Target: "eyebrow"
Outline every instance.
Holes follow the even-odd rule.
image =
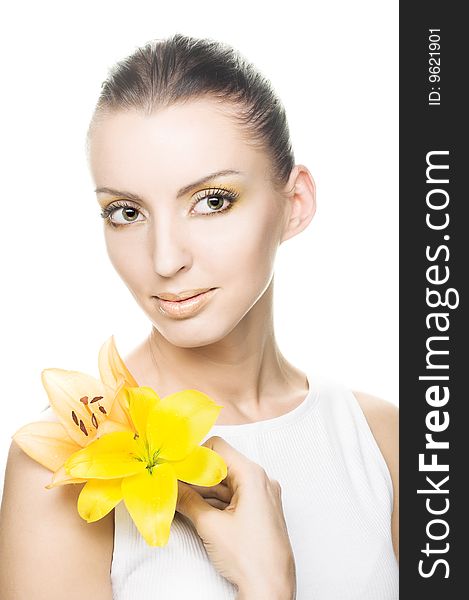
[[[225,170],[216,171],[197,180],[181,188],[177,193],[176,197],[179,198],[194,188],[207,182],[215,178],[230,175],[240,175],[244,174],[243,172],[230,169]],[[107,187],[99,187],[95,189],[95,193],[108,193],[113,195],[124,196],[136,201],[141,200],[137,195],[124,191],[120,191]]]

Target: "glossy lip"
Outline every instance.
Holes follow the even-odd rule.
[[[183,319],[194,315],[202,309],[210,300],[218,288],[212,288],[210,289],[206,289],[200,293],[193,295],[195,290],[191,290],[192,296],[188,296],[184,299],[176,300],[167,300],[157,296],[155,298],[159,309],[161,313],[172,318],[179,319]],[[167,298],[171,294],[164,294]],[[183,292],[185,293],[179,296],[190,293],[188,292]],[[173,294],[172,297],[177,296]]]
[[[178,301],[187,299],[208,291],[215,288],[199,288],[197,289],[187,290],[178,294],[174,293],[162,293],[157,295],[156,297],[163,300],[174,301]]]

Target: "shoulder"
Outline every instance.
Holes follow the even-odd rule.
[[[13,440],[9,449],[5,473],[5,478],[0,516],[0,554],[4,560],[0,561],[0,587],[6,594],[5,598],[20,598],[47,597],[51,600],[62,598],[62,588],[69,588],[68,598],[73,599],[86,596],[101,600],[109,600],[111,596],[111,586],[109,574],[113,548],[114,515],[110,514],[100,521],[89,524],[79,516],[76,505],[83,484],[69,484],[50,489],[45,487],[51,481],[51,472],[28,456]],[[47,587],[52,580],[56,581],[57,589],[52,591]],[[25,576],[24,564],[29,565]],[[83,572],[88,575],[83,582]],[[54,420],[50,411],[47,416]]]
[[[397,406],[376,396],[359,391],[352,391],[357,400],[364,414],[372,432],[387,462],[388,462],[387,455],[390,460],[397,450],[398,446],[399,411]]]
[[[398,558],[398,546],[397,531],[398,527],[399,487],[399,411],[397,406],[376,396],[359,391],[352,391],[357,400],[364,414],[372,433],[385,460],[389,470],[393,484],[394,498],[392,530],[393,528],[393,541],[396,555]]]

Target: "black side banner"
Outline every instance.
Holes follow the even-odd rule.
[[[400,326],[401,492],[400,580],[401,598],[450,599],[468,597],[467,585],[469,580],[467,525],[469,510],[468,481],[469,475],[468,384],[469,366],[467,293],[469,242],[467,214],[468,193],[463,182],[468,173],[467,132],[467,109],[468,35],[467,22],[462,13],[463,3],[432,1],[419,4],[401,3],[400,15]]]

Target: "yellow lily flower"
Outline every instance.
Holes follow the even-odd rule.
[[[148,544],[152,546],[163,546],[167,543],[176,506],[178,489],[177,480],[201,486],[212,486],[221,482],[227,475],[227,468],[223,458],[207,447],[198,445],[214,424],[222,407],[216,404],[206,395],[196,390],[187,390],[171,394],[161,399],[150,387],[126,387],[127,406],[135,429],[112,432],[101,437],[69,457],[64,466],[66,472],[72,477],[89,479],[81,491],[77,505],[80,516],[88,522],[94,522],[105,516],[123,499],[127,509],[136,526]]]
[[[123,389],[125,385],[136,387],[137,383],[118,354],[113,335],[102,346],[99,352],[98,361],[100,380],[80,372],[60,369],[46,369],[42,371],[41,378],[49,399],[56,420],[41,421],[30,423],[20,428],[11,438],[32,458],[54,473],[51,483],[46,487],[51,488],[57,485],[83,482],[87,479],[70,477],[64,470],[63,465],[69,456],[107,432],[132,429],[132,422],[124,401]]]

